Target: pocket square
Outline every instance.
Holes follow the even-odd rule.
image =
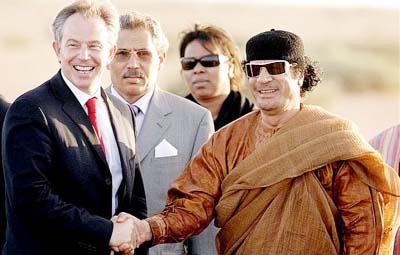
[[[178,152],[176,148],[165,139],[163,139],[155,148],[155,158],[167,157],[176,156],[178,155]]]

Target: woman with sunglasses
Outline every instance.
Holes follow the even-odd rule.
[[[241,67],[241,63],[238,48],[229,34],[222,29],[211,25],[196,24],[193,29],[183,32],[183,36],[180,44],[180,53],[183,78],[191,93],[186,98],[197,103],[210,110],[214,119],[214,126],[216,130],[244,115],[252,111],[254,106],[240,91],[240,87],[244,82],[244,73]]]

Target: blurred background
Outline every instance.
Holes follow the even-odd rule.
[[[159,86],[180,95],[185,95],[188,91],[181,78],[178,52],[179,32],[193,26],[195,22],[211,23],[219,26],[231,33],[241,50],[243,59],[245,43],[253,35],[273,28],[292,31],[303,38],[307,55],[318,62],[324,71],[323,82],[306,98],[306,103],[321,105],[329,110],[354,121],[365,138],[369,139],[382,130],[400,122],[400,3],[396,0],[382,0],[378,1],[364,0],[327,0],[323,1],[301,0],[281,0],[277,1],[263,0],[163,0],[112,0],[121,14],[132,9],[149,14],[160,21],[170,41],[170,47],[166,62],[159,78]],[[0,15],[4,21],[0,23],[0,54],[2,62],[0,92],[8,101],[12,101],[22,93],[35,87],[53,76],[57,71],[59,66],[51,45],[52,41],[51,24],[57,12],[72,0],[1,0]],[[109,77],[108,72],[103,79],[103,88],[109,85]],[[242,90],[248,90],[245,84]]]

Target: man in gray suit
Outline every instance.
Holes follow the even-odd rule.
[[[147,201],[148,215],[156,214],[164,208],[167,190],[170,184],[181,172],[185,166],[214,131],[212,118],[209,111],[185,99],[162,90],[157,87],[156,82],[159,70],[164,61],[168,47],[168,41],[161,29],[159,22],[149,16],[133,12],[120,17],[121,28],[117,44],[117,52],[109,67],[111,74],[112,86],[108,87],[109,92],[124,102],[130,105],[136,114],[137,151],[140,161]],[[211,255],[216,254],[215,241],[216,227],[210,225],[203,233],[183,243],[173,244],[163,244],[150,249],[150,255],[171,254],[177,255],[186,254]]]

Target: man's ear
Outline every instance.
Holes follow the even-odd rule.
[[[304,72],[299,71],[298,69],[294,69],[290,68],[289,70],[289,74],[288,75],[293,79],[297,79],[297,82],[300,88],[303,84],[304,78]]]
[[[160,70],[165,61],[166,55],[166,54],[167,53],[163,52],[158,54],[159,62],[159,66],[158,70]]]
[[[60,62],[60,47],[57,41],[55,39],[52,44],[52,46],[57,56],[58,60],[59,64]]]
[[[303,85],[304,79],[304,73],[300,73],[302,74],[299,74],[298,81],[299,88],[300,87]]]
[[[109,50],[108,56],[107,67],[108,68],[115,55],[117,48],[117,46],[116,45],[112,45]]]

